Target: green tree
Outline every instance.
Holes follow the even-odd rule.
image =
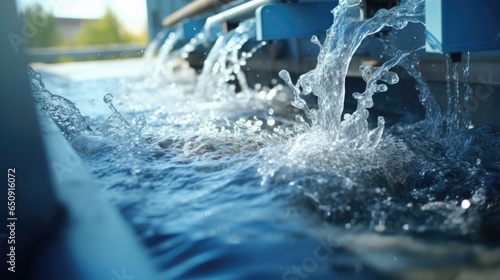
[[[131,41],[130,35],[123,29],[114,13],[108,8],[105,13],[103,17],[96,21],[85,21],[81,26],[76,36],[75,41],[76,45],[108,44],[113,43],[123,43]]]
[[[62,38],[58,30],[57,25],[57,20],[54,15],[50,12],[45,11],[40,4],[36,4],[27,7],[20,15],[24,22],[36,35],[31,38],[28,43],[28,47],[51,47],[60,45],[62,42]]]

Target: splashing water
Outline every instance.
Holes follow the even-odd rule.
[[[389,10],[381,10],[370,19],[361,22],[358,9],[342,0],[334,10],[334,21],[322,46],[315,35],[311,41],[321,47],[316,68],[300,76],[295,86],[286,70],[281,71],[280,76],[292,90],[294,97],[293,106],[302,110],[307,120],[298,115],[294,131],[275,130],[279,134],[291,140],[286,143],[267,150],[262,154],[267,163],[258,169],[263,176],[262,185],[287,185],[298,190],[325,218],[348,229],[361,230],[368,229],[378,232],[389,232],[403,228],[415,232],[427,232],[440,231],[450,235],[461,236],[480,234],[491,237],[487,228],[494,220],[482,224],[479,217],[489,216],[491,212],[483,207],[495,201],[476,194],[488,193],[493,197],[498,196],[495,184],[496,172],[490,173],[498,163],[500,156],[497,151],[490,156],[478,151],[482,149],[492,151],[481,138],[487,139],[495,148],[499,143],[498,134],[495,129],[484,128],[469,132],[462,124],[470,123],[460,106],[458,65],[453,65],[453,71],[449,70],[448,109],[444,115],[418,68],[418,62],[413,53],[421,49],[398,51],[390,44],[385,44],[387,61],[379,67],[360,66],[361,75],[366,84],[365,92],[353,94],[358,106],[352,114],[343,114],[347,68],[354,53],[363,39],[387,26],[397,30],[404,28],[408,23],[422,24],[424,1],[411,0]],[[398,64],[415,78],[419,92],[419,99],[425,109],[426,119],[414,125],[392,127],[388,135],[383,136],[384,119],[379,116],[377,128],[370,130],[367,123],[368,111],[373,105],[373,94],[387,90],[387,86],[397,83],[399,79],[396,73],[389,70]],[[480,196],[484,199],[476,199],[475,208],[466,213],[461,207],[461,201]],[[310,109],[302,96],[312,93],[318,97],[318,109]],[[476,159],[486,157],[491,167],[486,168],[478,167]],[[415,207],[419,208],[419,215],[413,215]],[[467,183],[459,183],[458,176]],[[469,65],[464,70],[466,76]],[[395,220],[394,215],[401,217]]]
[[[375,75],[367,81],[368,76],[363,76],[368,85],[364,94],[356,93],[352,96],[358,100],[358,109],[352,114],[346,114],[342,121],[342,117],[345,95],[345,81],[349,63],[356,50],[365,38],[380,31],[385,27],[391,27],[395,29],[403,29],[409,22],[420,23],[424,13],[424,0],[407,1],[390,10],[380,10],[374,17],[364,21],[360,19],[358,6],[350,5],[344,0],[333,10],[334,18],[333,24],[327,32],[327,37],[322,46],[316,36],[311,41],[321,47],[316,68],[300,76],[296,85],[293,85],[289,76],[285,70],[280,72],[280,76],[293,90],[295,99],[292,105],[304,111],[312,127],[318,127],[329,132],[333,141],[337,143],[343,143],[351,147],[373,147],[377,145],[384,126],[384,119],[379,117],[378,126],[373,132],[367,129],[368,108],[373,107],[372,95],[376,92],[386,91],[386,86],[376,84],[377,80],[388,81],[393,84],[398,82],[397,75],[388,70],[409,54],[398,54],[394,61],[385,64],[378,69],[366,68],[367,73],[374,70]],[[302,94],[306,95],[312,93],[318,97],[318,109],[308,109],[306,102],[299,96]]]
[[[349,62],[361,40],[386,26],[401,30],[408,22],[419,23],[423,13],[423,0],[410,0],[388,11],[382,10],[371,19],[360,22],[358,9],[342,1],[334,11],[334,22],[323,45],[314,36],[312,42],[320,46],[317,67],[299,78],[294,86],[286,70],[279,73],[293,91],[293,106],[303,110],[307,120],[299,116],[293,121],[296,109],[284,114],[279,106],[271,110],[275,90],[260,89],[258,94],[265,96],[259,106],[245,102],[226,102],[229,96],[240,95],[227,82],[237,79],[243,91],[250,91],[241,70],[244,59],[252,54],[259,45],[247,53],[239,54],[242,45],[253,37],[252,23],[244,22],[238,29],[219,39],[210,54],[197,85],[197,94],[184,96],[178,86],[168,88],[177,98],[164,99],[163,91],[114,93],[117,100],[123,100],[123,95],[137,95],[128,109],[148,116],[148,125],[141,114],[129,123],[118,111],[122,105],[109,93],[102,98],[112,111],[108,119],[95,130],[91,130],[77,108],[66,99],[52,95],[45,89],[38,74],[30,72],[33,93],[40,106],[48,110],[105,188],[106,192],[151,247],[155,260],[166,270],[172,269],[175,278],[201,278],[199,267],[208,264],[225,269],[209,271],[212,278],[238,278],[241,272],[227,268],[242,260],[253,270],[259,270],[254,278],[260,279],[303,261],[318,245],[310,233],[321,227],[321,231],[357,240],[339,246],[383,261],[395,271],[393,255],[406,254],[408,241],[402,246],[395,243],[402,236],[435,236],[445,239],[498,242],[499,224],[500,134],[491,128],[453,130],[451,137],[443,124],[458,106],[453,105],[443,114],[418,68],[418,63],[414,55],[419,49],[407,51],[388,49],[386,62],[377,67],[361,66],[360,73],[367,86],[363,92],[353,94],[358,106],[354,112],[344,115],[345,80]],[[384,119],[379,116],[377,128],[370,129],[367,121],[368,111],[373,105],[373,95],[385,91],[400,79],[391,69],[397,65],[401,66],[415,78],[426,113],[426,121],[411,125],[398,124],[384,129]],[[460,266],[470,260],[468,255],[457,264],[452,244],[439,247],[437,260]],[[368,250],[379,244],[363,237],[360,233],[371,232],[390,240],[393,247],[366,252],[366,242],[370,242]],[[423,261],[421,256],[430,250],[419,247],[407,255],[407,267]],[[318,109],[309,108],[302,94],[315,94],[319,101]],[[451,90],[451,83],[456,85],[458,76],[450,77],[450,96],[459,96]],[[323,221],[317,224],[310,212],[319,213]],[[473,248],[465,251],[479,258],[485,258]],[[337,277],[327,268],[324,279]],[[500,254],[496,253],[493,258],[494,265],[500,263]],[[147,93],[152,97],[151,106],[145,106]],[[336,251],[328,261],[336,262],[339,255]],[[180,104],[187,104],[183,110],[173,111]],[[173,52],[165,56],[167,60],[173,58]],[[445,261],[439,250],[447,252]],[[467,120],[458,114],[458,122]],[[355,261],[361,257],[348,255]],[[308,240],[314,243],[304,248]],[[270,130],[279,125],[274,134]],[[261,260],[269,255],[269,262]],[[438,246],[433,241],[428,247]]]
[[[63,135],[67,138],[78,151],[84,153],[94,153],[102,151],[108,151],[108,148],[119,145],[122,150],[150,149],[142,137],[140,132],[146,127],[146,120],[144,116],[140,115],[132,120],[132,125],[120,114],[113,104],[113,96],[107,93],[103,98],[104,103],[106,103],[112,112],[111,116],[100,126],[94,130],[89,126],[87,122],[81,114],[79,109],[69,100],[61,96],[49,92],[42,81],[41,75],[29,67],[28,72],[30,80],[30,85],[33,96],[39,110],[47,112],[61,130]]]
[[[48,100],[54,97],[44,89],[39,77],[31,73],[35,95],[42,105],[55,112],[54,117],[70,139],[82,134],[106,137],[118,143],[132,142],[134,146],[177,149],[187,158],[215,159],[246,153],[257,153],[257,173],[261,175],[263,185],[285,184],[292,188],[296,187],[329,217],[335,217],[335,223],[347,221],[352,229],[357,225],[377,231],[401,226],[399,219],[389,226],[387,213],[401,211],[408,215],[406,223],[414,218],[403,209],[386,209],[387,205],[399,205],[394,197],[389,204],[390,195],[399,196],[400,189],[418,186],[407,192],[411,199],[419,199],[430,191],[421,191],[420,181],[444,158],[453,160],[443,162],[443,174],[456,170],[466,174],[472,169],[478,174],[493,175],[466,162],[461,166],[454,166],[452,161],[462,156],[474,157],[484,144],[474,135],[452,141],[448,138],[425,138],[429,126],[421,126],[423,134],[411,127],[394,128],[388,136],[383,135],[384,119],[379,116],[377,128],[370,129],[367,121],[369,108],[373,106],[373,94],[387,91],[389,85],[397,84],[399,76],[390,70],[397,65],[403,66],[416,80],[420,91],[420,100],[426,109],[426,124],[437,125],[444,117],[417,67],[413,53],[419,49],[402,52],[391,49],[385,52],[391,56],[379,67],[361,66],[359,71],[366,84],[364,92],[352,94],[358,103],[356,110],[342,117],[347,66],[358,46],[363,39],[387,26],[400,30],[410,22],[419,23],[423,13],[423,0],[412,0],[390,10],[381,10],[373,18],[363,21],[359,20],[359,9],[342,1],[334,11],[335,19],[322,46],[316,36],[311,41],[321,47],[317,67],[299,78],[294,86],[287,72],[281,70],[280,75],[291,88],[294,95],[293,106],[304,111],[307,121],[298,115],[294,128],[276,129],[278,136],[265,132],[265,125],[275,127],[274,110],[264,110],[266,117],[227,117],[219,110],[223,107],[236,106],[236,102],[213,102],[213,98],[235,95],[235,90],[228,85],[232,77],[237,77],[243,91],[249,91],[241,67],[245,60],[262,45],[257,45],[249,53],[238,54],[241,47],[254,36],[255,21],[244,21],[237,29],[219,39],[210,53],[197,85],[200,94],[207,96],[205,104],[196,94],[189,102],[199,104],[183,112],[185,117],[161,109],[156,119],[176,119],[166,124],[155,124],[156,135],[145,142],[141,134],[146,124],[144,116],[139,116],[130,125],[116,109],[111,94],[104,95],[104,101],[112,111],[111,116],[93,132],[73,104],[68,103],[63,106],[74,111],[71,119]],[[371,211],[372,215],[357,219],[356,223],[352,222],[350,214],[335,210],[340,205],[356,208],[359,215]],[[310,109],[301,95],[312,93],[318,97],[319,109]],[[487,156],[480,152],[481,164],[493,169],[497,164],[496,155]],[[439,175],[432,184],[448,185],[451,181],[445,175]],[[206,122],[193,122],[193,108],[204,118],[211,119]],[[492,144],[494,132],[480,131]],[[356,195],[350,196],[354,191],[374,199],[367,200]],[[441,147],[445,145],[457,147],[450,153]],[[176,36],[172,36],[167,49],[172,49]],[[443,220],[436,219],[436,223],[426,225],[431,229]],[[219,111],[203,110],[208,104]],[[203,38],[197,38],[188,48],[200,42]],[[451,105],[448,112],[453,113],[457,106]],[[446,205],[454,204],[454,200],[446,200]],[[477,186],[472,192],[481,192]],[[250,107],[244,102],[241,108]],[[457,79],[458,67],[453,77]],[[165,50],[164,57],[170,57]],[[411,138],[426,139],[417,141]],[[271,95],[271,91],[263,94]]]
[[[400,66],[413,77],[417,84],[416,88],[419,92],[419,100],[425,110],[425,121],[436,128],[443,120],[441,108],[433,94],[431,92],[430,88],[422,74],[419,70],[419,60],[416,54],[412,54],[402,59],[398,65]],[[390,58],[395,53],[398,51],[395,46],[396,44],[396,40],[395,42],[397,31],[394,30],[387,35],[381,37],[380,39],[384,46],[384,52],[382,57]],[[437,133],[435,129],[428,134],[433,135]]]
[[[240,23],[237,28],[218,38],[207,57],[196,87],[196,91],[200,98],[208,100],[217,100],[229,96],[234,96],[236,89],[235,85],[228,84],[229,82],[237,80],[242,92],[247,92],[250,90],[243,72],[241,66],[245,65],[245,61],[249,58],[261,47],[266,43],[261,42],[248,52],[242,53],[240,58],[239,52],[243,45],[251,39],[255,37],[255,19],[250,19]]]
[[[452,63],[449,56],[446,57],[446,90],[447,98],[446,111],[443,112],[435,97],[432,93],[422,74],[418,69],[418,58],[412,54],[399,63],[415,80],[417,84],[416,90],[419,90],[419,100],[425,110],[425,120],[415,125],[413,129],[417,128],[424,138],[430,139],[438,143],[444,147],[446,151],[446,156],[460,160],[464,152],[471,141],[471,134],[468,130],[473,129],[471,114],[466,105],[470,97],[473,93],[469,84],[470,58],[470,54],[467,53],[462,73],[463,77],[464,94],[461,94],[460,87],[459,63]],[[397,51],[395,47],[395,32],[391,32],[388,36],[381,38],[385,48],[384,52],[386,56]]]
[[[28,67],[28,73],[30,80],[30,87],[37,105],[41,109],[49,114],[49,115],[56,123],[63,133],[69,140],[79,135],[92,133],[90,128],[80,113],[80,111],[72,102],[65,98],[60,96],[51,94],[45,87],[40,74],[36,73],[31,67]]]

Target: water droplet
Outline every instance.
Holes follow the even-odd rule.
[[[461,208],[463,209],[467,209],[471,206],[471,202],[468,200],[466,199],[462,201],[461,204]]]
[[[109,94],[107,94],[103,97],[103,101],[107,104],[108,104],[108,105],[112,103],[113,99],[113,96],[112,95],[108,93]]]
[[[284,80],[284,81],[288,83],[289,81],[291,84],[291,78],[288,71],[284,70],[281,70],[279,73],[279,77]]]

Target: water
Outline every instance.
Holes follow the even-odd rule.
[[[439,279],[448,277],[483,278],[498,275],[500,256],[498,251],[500,179],[500,132],[494,127],[471,127],[468,113],[459,113],[462,96],[459,85],[460,67],[450,64],[448,106],[442,111],[418,69],[415,53],[420,49],[392,51],[389,43],[386,62],[379,67],[362,67],[360,71],[366,84],[365,92],[353,94],[358,104],[355,111],[347,114],[344,107],[346,67],[363,38],[387,26],[400,30],[409,22],[421,22],[424,1],[413,0],[391,11],[382,11],[369,21],[360,22],[357,15],[358,9],[342,1],[334,11],[336,17],[323,44],[313,37],[313,43],[320,45],[317,68],[303,75],[294,85],[285,71],[279,72],[293,93],[279,85],[271,89],[260,86],[251,89],[240,74],[246,56],[237,51],[253,36],[248,31],[254,23],[245,22],[233,32],[219,39],[209,55],[203,72],[198,76],[186,68],[179,68],[160,84],[143,87],[141,77],[124,77],[116,84],[116,80],[85,81],[70,94],[96,99],[110,109],[84,117],[72,102],[47,91],[38,74],[30,70],[32,88],[40,109],[48,111],[102,186],[102,192],[125,216],[142,240],[156,266],[166,279],[202,278],[207,279],[347,279],[374,278]],[[400,123],[385,128],[384,118],[380,116],[376,125],[367,122],[368,110],[374,106],[372,97],[398,82],[399,78],[392,68],[399,65],[415,78],[426,114],[425,119],[414,124]],[[315,109],[302,98],[304,93],[318,96],[318,105]],[[59,86],[49,76],[47,88]],[[83,102],[80,109],[90,107]],[[467,78],[468,64],[463,71]]]
[[[189,54],[195,50],[198,46],[203,45],[208,43],[208,35],[203,32],[201,32],[197,34],[192,38],[190,40],[187,44],[182,47],[182,52],[181,56],[184,58],[188,58]]]
[[[255,19],[250,19],[241,23],[238,27],[227,34],[218,38],[207,57],[205,61],[203,69],[197,84],[196,91],[200,98],[207,99],[219,99],[227,97],[234,96],[237,90],[235,85],[229,82],[237,81],[242,93],[249,93],[250,89],[247,83],[245,75],[241,68],[245,65],[245,61],[249,58],[261,47],[266,44],[263,42],[259,43],[248,52],[239,53],[243,45],[256,36],[255,33]]]
[[[345,80],[350,61],[354,53],[364,39],[368,36],[378,32],[387,26],[397,29],[402,29],[410,22],[420,22],[424,12],[423,1],[409,1],[412,3],[399,6],[395,9],[381,11],[368,21],[360,21],[358,6],[350,6],[346,1],[340,1],[339,5],[333,10],[334,22],[327,32],[327,38],[321,46],[316,38],[312,40],[321,47],[316,68],[307,73],[302,75],[294,89],[296,100],[294,106],[304,107],[297,94],[308,94],[312,92],[318,97],[318,110],[308,110],[308,116],[313,126],[318,126],[330,131],[334,141],[355,141],[354,145],[359,145],[368,138],[369,133],[366,129],[367,108],[372,107],[371,96],[375,91],[383,91],[381,87],[373,88],[368,88],[364,94],[355,94],[354,96],[358,101],[358,109],[353,114],[342,117],[345,94]],[[385,74],[386,70],[392,66],[388,65],[381,68],[380,79],[387,82],[385,75],[395,77],[394,74]],[[287,83],[291,84],[284,71],[280,75]],[[383,130],[383,120],[379,119],[378,131]],[[374,77],[374,80],[366,85],[373,85],[378,78]],[[376,145],[377,137],[368,144]],[[351,132],[355,134],[356,139],[352,139]]]
[[[160,49],[156,62],[155,72],[159,72],[165,75],[172,75],[174,69],[172,64],[176,61],[170,57],[175,44],[179,41],[180,35],[178,32],[171,32],[168,36],[163,44]]]

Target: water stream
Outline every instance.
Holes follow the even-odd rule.
[[[200,98],[209,99],[220,99],[226,97],[234,96],[236,92],[236,86],[229,83],[232,81],[237,81],[242,93],[248,93],[250,89],[247,83],[245,75],[241,67],[245,65],[245,61],[250,58],[261,47],[265,45],[265,41],[260,43],[247,52],[240,53],[242,46],[255,36],[255,18],[241,22],[238,27],[227,34],[218,38],[207,57],[205,61],[203,69],[197,84],[196,91]]]
[[[386,37],[385,62],[379,66],[361,66],[360,73],[366,85],[364,91],[352,93],[358,105],[353,112],[345,112],[347,66],[362,40],[386,27],[399,31],[409,23],[421,23],[424,11],[424,0],[409,0],[390,10],[381,10],[372,19],[359,20],[359,9],[342,0],[333,11],[334,20],[323,44],[314,36],[311,41],[320,47],[316,68],[300,76],[295,85],[285,69],[278,74],[292,91],[290,95],[283,86],[250,88],[241,67],[263,45],[256,43],[245,52],[240,51],[244,44],[252,41],[255,23],[251,19],[218,39],[208,56],[201,74],[170,69],[168,82],[144,88],[133,87],[137,77],[121,80],[126,86],[110,93],[97,91],[92,98],[101,99],[112,110],[100,116],[83,116],[72,102],[47,90],[39,74],[29,69],[32,90],[39,107],[53,118],[102,186],[102,192],[125,216],[142,240],[158,270],[168,279],[280,279],[366,279],[393,277],[411,279],[476,276],[480,278],[499,272],[500,253],[497,248],[500,231],[500,132],[494,127],[472,127],[470,116],[461,106],[471,92],[470,85],[460,86],[460,72],[466,82],[468,78],[469,62],[461,72],[460,65],[449,63],[448,103],[443,111],[417,67],[420,45],[410,50],[395,50]],[[415,80],[426,116],[417,123],[398,122],[386,128],[384,116],[379,116],[376,124],[368,123],[369,111],[375,106],[373,96],[385,92],[400,81],[396,67],[406,70]],[[159,53],[159,61],[169,60],[175,39],[170,37]],[[317,106],[308,103],[304,96],[310,94],[317,96]],[[99,81],[97,86],[102,88],[111,81]],[[47,88],[58,85],[48,79]],[[83,96],[91,91],[81,89]]]

